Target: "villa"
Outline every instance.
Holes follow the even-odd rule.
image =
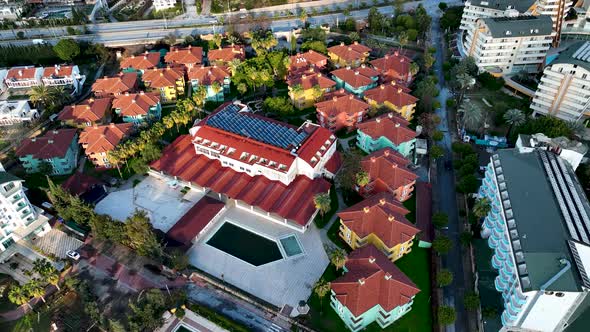
[[[203,62],[203,49],[200,47],[194,47],[189,45],[189,46],[185,48],[171,47],[170,51],[165,54],[164,60],[168,66],[184,66],[186,70],[196,67],[201,66]]]
[[[110,122],[110,114],[112,98],[97,98],[99,99],[90,98],[77,105],[68,105],[58,114],[58,119],[69,125],[77,127],[86,127],[98,124],[105,124]]]
[[[242,61],[245,60],[245,51],[243,46],[239,45],[231,45],[233,46],[222,48],[209,50],[207,56],[209,65],[225,66],[234,60],[238,60]]]
[[[112,123],[107,125],[86,127],[80,135],[79,142],[85,150],[85,153],[89,160],[96,166],[102,168],[111,168],[112,166],[108,157],[109,152],[115,149],[116,146],[132,132],[133,128],[133,123],[115,124]]]
[[[189,70],[188,75],[193,92],[197,91],[199,86],[204,86],[207,92],[206,97],[206,101],[211,101],[220,102],[224,101],[224,94],[230,92],[230,81],[231,73],[228,67],[222,67],[215,65],[209,67],[202,66],[198,67],[193,67]]]
[[[122,73],[117,76],[113,77],[105,77],[101,79],[97,79],[95,83],[92,86],[92,90],[94,94],[97,98],[105,97],[109,97],[119,95],[127,92],[132,93],[136,92],[138,88],[138,76],[136,72],[128,72],[126,73]]]
[[[5,101],[0,101],[0,126],[9,126],[15,124],[26,122],[31,122],[39,118],[39,114],[37,110],[31,108],[27,100],[9,100]]]
[[[337,67],[350,67],[355,68],[366,62],[367,59],[371,50],[370,48],[359,43],[355,41],[353,44],[347,45],[343,43],[339,45],[328,48],[328,55],[332,63]]]
[[[330,73],[337,84],[337,88],[342,88],[360,97],[368,90],[377,86],[379,78],[379,72],[372,68],[363,65],[353,69],[349,67],[335,70]]]
[[[371,66],[381,73],[383,82],[396,82],[405,86],[409,86],[413,80],[417,70],[414,72],[411,59],[403,55],[397,51],[392,54],[387,54],[383,57],[370,61]]]
[[[120,67],[123,72],[137,72],[143,74],[146,70],[151,69],[158,67],[160,60],[160,52],[146,52],[137,56],[133,55],[121,61]]]
[[[115,113],[122,117],[123,122],[128,122],[136,124],[144,123],[160,119],[161,117],[161,110],[160,97],[158,93],[149,93],[139,92],[141,93],[131,94],[127,93],[123,95],[116,96],[113,101],[112,106],[115,111]]]
[[[43,85],[48,86],[57,86],[70,87],[73,89],[73,93],[79,93],[86,79],[85,75],[81,75],[79,69],[77,65],[56,65],[53,67],[45,67],[41,78]]]
[[[289,72],[292,76],[292,74],[301,72],[305,72],[311,69],[323,70],[327,66],[327,62],[328,58],[324,55],[313,50],[308,50],[307,52],[299,53],[295,55],[290,57],[289,62]]]
[[[35,173],[40,171],[42,163],[48,163],[51,167],[51,173],[46,175],[61,175],[68,174],[75,170],[77,165],[79,151],[77,129],[60,129],[50,131],[40,136],[24,139],[16,151],[16,155],[25,169],[26,173]]]
[[[175,102],[178,97],[184,95],[185,91],[185,82],[184,75],[185,77],[184,69],[178,68],[166,68],[145,70],[142,79],[146,87],[151,91],[159,91],[162,102]]]
[[[294,106],[299,109],[303,109],[311,107],[326,93],[333,91],[337,83],[320,73],[315,71],[313,68],[305,72],[300,72],[296,74],[296,76],[287,80],[289,95]]]
[[[373,89],[364,92],[364,97],[370,105],[376,108],[384,106],[397,113],[407,120],[412,120],[416,105],[418,99],[408,93],[410,90],[392,81],[390,84],[383,84]]]
[[[392,262],[411,252],[413,242],[420,230],[408,221],[405,216],[410,212],[388,192],[382,192],[364,200],[338,213],[341,225],[339,235],[353,250],[369,245],[373,245],[389,258]]]
[[[360,194],[366,197],[383,192],[391,193],[398,200],[402,202],[410,198],[414,189],[415,182],[418,176],[408,168],[410,161],[404,158],[401,154],[390,148],[386,148],[372,153],[361,160],[361,168],[369,175],[369,183],[365,186],[357,188]]]
[[[351,94],[347,94],[340,97],[334,96],[332,99],[319,102],[315,104],[318,120],[321,126],[329,129],[334,132],[344,129],[348,131],[354,130],[355,126],[363,120],[366,114],[369,109],[369,105],[363,101],[355,97]]]
[[[386,148],[391,148],[395,150],[408,159],[414,151],[417,133],[408,127],[409,123],[407,120],[393,113],[389,113],[368,120],[361,123],[357,124],[357,146],[366,153],[371,153]]]
[[[411,310],[415,295],[420,292],[416,285],[402,272],[381,252],[375,246],[370,245],[354,251],[348,256],[344,269],[345,274],[331,282],[331,306],[344,322],[347,328],[354,332],[362,330],[375,321],[382,328],[386,328]]]
[[[43,68],[39,67],[14,67],[8,70],[7,74],[4,80],[6,85],[9,89],[22,88],[31,88],[42,84],[41,79]]]
[[[71,194],[78,197],[88,204],[96,204],[107,195],[107,189],[104,182],[92,176],[79,172],[75,172],[60,186],[65,190]]]

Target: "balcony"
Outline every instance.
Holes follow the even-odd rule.
[[[503,261],[499,259],[495,254],[492,258],[492,266],[497,270],[501,268],[503,264]],[[491,240],[491,237],[490,238]]]
[[[495,249],[496,248],[498,244],[498,240],[494,238],[493,233],[492,231],[492,235],[489,237],[488,242],[488,246],[493,249]]]
[[[508,288],[508,284],[504,281],[498,276],[495,280],[494,283],[495,287],[498,292],[503,292]]]
[[[16,203],[19,200],[23,198],[24,197],[19,194],[18,194],[14,196],[13,196],[11,200],[12,203]]]
[[[514,319],[509,317],[509,315],[504,311],[501,316],[502,325],[505,326],[510,326],[514,321]]]

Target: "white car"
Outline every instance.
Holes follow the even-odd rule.
[[[71,250],[66,253],[66,254],[68,257],[76,261],[80,259],[80,254],[77,252],[73,250]]]

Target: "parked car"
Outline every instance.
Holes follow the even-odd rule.
[[[80,259],[80,255],[77,251],[71,250],[69,250],[66,254],[66,256],[76,261]]]

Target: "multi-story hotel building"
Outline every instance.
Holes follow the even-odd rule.
[[[504,331],[561,331],[579,316],[580,311],[586,309],[588,300],[590,259],[590,206],[571,166],[562,158],[551,152],[539,149],[502,149],[492,156],[478,195],[491,201],[491,210],[483,222],[482,235],[494,251],[491,263],[499,273],[495,281],[495,288],[501,293],[505,308],[501,316]]]
[[[587,118],[590,114],[590,42],[580,42],[574,44],[564,51],[544,69],[542,77],[530,107],[534,111],[533,115],[550,115],[568,121],[576,121]]]
[[[544,64],[547,51],[550,47],[552,39],[551,34],[552,25],[551,18],[547,16],[519,16],[513,17],[484,18],[476,20],[476,27],[468,31],[465,46],[468,55],[474,58],[480,71],[487,71],[497,76],[524,71],[533,73],[539,71]]]

